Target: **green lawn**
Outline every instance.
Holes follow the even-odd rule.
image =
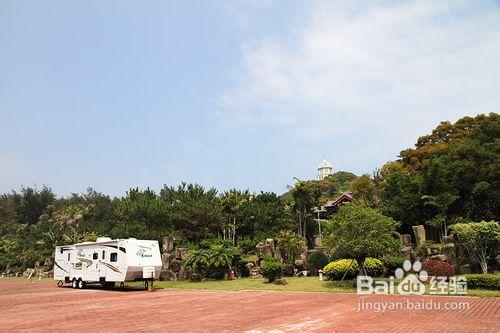
[[[156,281],[154,286],[162,288],[182,289],[187,290],[213,290],[236,291],[254,290],[255,291],[288,291],[311,292],[356,293],[355,280],[351,280],[342,282],[336,281],[319,281],[319,277],[286,277],[288,285],[277,285],[270,283],[266,283],[264,279],[256,279],[246,278],[226,281],[222,280],[218,281],[202,282],[178,281]],[[469,289],[468,296],[491,297],[500,297],[500,291],[476,289]],[[140,285],[136,283],[131,283],[128,285]]]
[[[270,283],[266,283],[264,279],[257,279],[245,278],[233,280],[224,280],[205,282],[175,281],[155,281],[154,286],[161,288],[166,288],[188,290],[212,290],[235,291],[244,291],[248,290],[257,291],[286,291],[309,292],[356,293],[355,280],[350,280],[342,282],[336,281],[319,281],[319,277],[286,277],[288,285],[277,285]],[[500,297],[500,291],[496,290],[474,289],[468,289],[467,296],[488,297]],[[141,286],[144,284],[137,282],[126,283],[130,286]],[[26,280],[26,278],[21,278],[7,277],[2,279],[9,279]],[[43,281],[55,281],[50,278],[44,278]],[[34,283],[39,279],[33,279]]]

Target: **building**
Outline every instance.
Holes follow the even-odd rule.
[[[332,170],[333,169],[331,164],[325,160],[323,160],[318,167],[317,172],[317,180],[322,180],[333,173]]]
[[[334,200],[329,201],[325,204],[319,207],[314,207],[313,212],[316,218],[323,219],[328,219],[330,216],[338,211],[340,205],[344,204],[348,204],[354,200],[350,192],[341,192],[339,196]]]

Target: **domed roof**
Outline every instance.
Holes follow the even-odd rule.
[[[328,162],[325,160],[323,160],[318,167],[318,169],[330,168],[331,170],[332,166],[329,162]]]

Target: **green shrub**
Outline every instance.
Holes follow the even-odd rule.
[[[500,275],[492,274],[468,274],[464,276],[467,278],[467,287],[471,289],[485,289],[500,290]]]
[[[364,263],[364,267],[367,275],[371,277],[380,277],[383,273],[384,269],[384,265],[382,261],[378,259],[369,257],[365,259]]]
[[[388,271],[389,275],[394,275],[397,268],[402,268],[403,264],[406,259],[405,257],[397,256],[385,256],[381,258],[381,260]]]
[[[331,262],[323,268],[323,274],[327,275],[330,280],[339,280],[343,278],[346,279],[352,279],[357,276],[359,271],[357,262],[353,259],[342,259],[335,261]],[[369,276],[376,277],[381,276],[383,272],[384,266],[382,262],[378,259],[369,257],[365,259],[364,266],[366,272]]]
[[[311,254],[307,261],[309,268],[313,271],[317,271],[321,269],[327,265],[329,261],[327,256],[322,252],[317,251]]]
[[[283,269],[283,264],[274,259],[268,258],[263,262],[261,266],[262,270],[262,275],[269,280],[268,281],[268,282],[272,282],[278,278],[282,277]]]
[[[351,259],[341,259],[328,263],[323,269],[323,273],[331,280],[339,280],[343,278],[345,279],[351,279],[357,276],[358,270],[358,266],[355,260]],[[345,273],[345,278],[344,276]]]

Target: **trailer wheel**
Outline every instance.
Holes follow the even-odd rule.
[[[77,278],[73,278],[72,281],[72,288],[77,289],[78,283],[79,282],[75,279]]]
[[[78,290],[79,289],[83,289],[85,286],[85,282],[81,279],[79,279],[77,283]]]
[[[60,279],[57,283],[58,288],[59,287],[62,287],[64,284],[65,283],[61,280]]]

